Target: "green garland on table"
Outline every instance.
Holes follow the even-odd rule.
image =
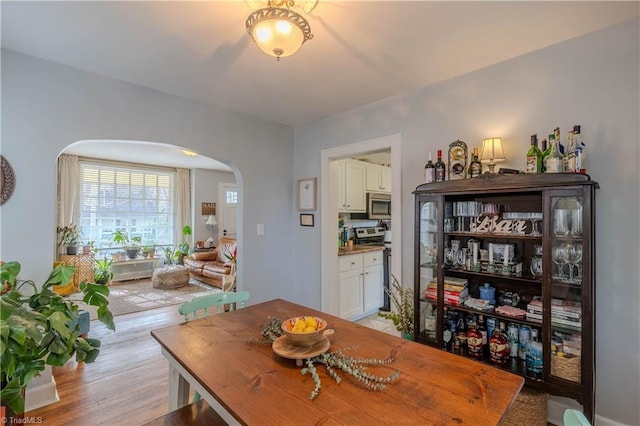
[[[387,359],[364,358],[357,358],[346,355],[345,351],[355,346],[344,349],[322,354],[306,359],[306,366],[301,371],[301,375],[311,374],[315,387],[310,396],[312,400],[318,396],[321,389],[321,380],[317,371],[316,364],[323,364],[329,376],[339,384],[342,379],[336,370],[340,370],[345,373],[352,376],[357,380],[367,389],[373,391],[380,391],[385,389],[386,385],[397,379],[400,372],[394,369],[391,375],[385,377],[372,374],[368,371],[368,367],[386,367],[396,359],[396,349],[393,349]],[[267,322],[262,326],[261,331],[262,339],[249,339],[248,342],[254,344],[270,344],[283,334],[281,327],[282,322],[278,319],[269,316]]]

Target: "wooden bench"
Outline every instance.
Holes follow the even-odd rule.
[[[191,426],[195,425],[208,426],[228,425],[228,423],[206,403],[203,399],[185,406],[144,424],[143,426]]]

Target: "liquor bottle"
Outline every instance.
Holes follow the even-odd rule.
[[[573,128],[574,135],[575,151],[574,172],[577,173],[586,174],[586,152],[585,150],[586,146],[582,140],[581,129],[581,125],[575,125]]]
[[[526,368],[527,374],[535,378],[541,378],[543,370],[543,356],[542,343],[538,341],[538,330],[532,327],[531,332],[531,341],[528,342],[526,349]]]
[[[465,351],[467,344],[467,332],[463,315],[460,315],[459,320],[458,318],[457,328],[458,338],[460,346],[461,351]]]
[[[555,140],[558,144],[558,148],[561,155],[562,154],[564,156],[566,152],[565,150],[565,146],[561,143],[560,129],[561,128],[557,127],[555,128],[554,129],[554,136]]]
[[[531,140],[530,147],[527,153],[526,162],[526,173],[532,174],[541,173],[542,171],[542,153],[538,147],[537,134],[531,135]]]
[[[478,318],[478,331],[481,333],[482,337],[482,351],[485,355],[488,351],[488,338],[487,331],[483,315],[479,315]]]
[[[573,172],[575,165],[575,152],[574,131],[572,130],[567,133],[567,147],[566,152],[564,158],[564,171],[569,172]]]
[[[564,171],[563,166],[564,166],[562,154],[559,151],[559,144],[554,135],[549,135],[549,142],[551,145],[551,151],[545,162],[546,173],[561,173]]]
[[[506,364],[509,357],[509,348],[507,343],[507,339],[503,335],[500,329],[494,329],[493,334],[490,339],[490,345],[489,343],[490,353],[490,361],[499,364]],[[502,328],[505,323],[501,323]]]
[[[467,340],[467,346],[468,354],[473,357],[480,358],[483,356],[482,335],[478,329],[477,324],[474,318],[472,318],[468,321]]]
[[[446,173],[446,166],[444,162],[442,160],[442,150],[438,150],[437,153],[437,160],[435,164],[435,178],[436,182],[441,182],[445,180]]]
[[[477,147],[473,149],[472,158],[472,160],[469,166],[469,175],[471,178],[479,176],[482,174],[482,164],[478,159],[478,151]]]
[[[428,161],[426,165],[425,166],[425,182],[427,183],[431,183],[435,181],[435,167],[432,161],[431,151],[428,154]]]

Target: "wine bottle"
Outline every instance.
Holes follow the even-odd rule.
[[[473,149],[472,158],[472,160],[469,166],[469,175],[471,178],[479,176],[482,174],[482,164],[478,159],[478,151],[477,147]]]
[[[432,156],[430,151],[428,154],[428,161],[425,167],[424,174],[425,172],[425,181],[426,183],[430,183],[434,182],[435,178],[435,167],[432,161]]]
[[[545,163],[547,157],[550,153],[550,147],[547,143],[547,139],[543,138],[541,142],[541,154],[542,152],[541,160],[541,166],[543,174],[546,170]]]
[[[526,173],[532,174],[541,173],[542,171],[542,153],[538,147],[537,133],[536,134],[531,135],[530,149],[527,151],[526,164]]]
[[[444,162],[442,160],[442,150],[438,150],[437,153],[437,161],[435,164],[435,178],[436,182],[441,182],[445,180],[446,174],[446,166]]]
[[[563,157],[559,150],[559,144],[554,135],[549,135],[549,142],[551,145],[551,151],[545,162],[546,173],[560,173],[564,172],[564,166]]]

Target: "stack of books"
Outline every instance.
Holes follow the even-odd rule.
[[[558,299],[551,299],[551,320],[552,324],[571,327],[579,329],[581,328],[582,311],[580,302],[575,302]],[[536,296],[527,306],[527,319],[542,322],[542,304],[540,296]]]
[[[449,305],[454,306],[460,306],[469,296],[467,285],[467,280],[458,278],[445,276],[444,281],[444,302]],[[427,287],[424,296],[427,299],[435,302],[437,299],[437,282],[433,279]]]

